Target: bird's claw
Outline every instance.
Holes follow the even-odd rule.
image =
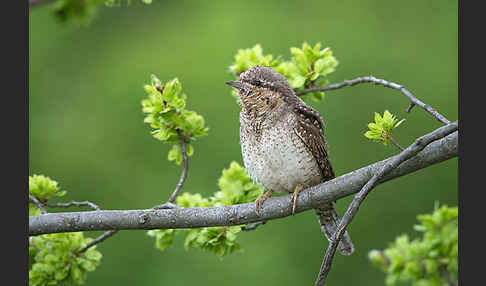
[[[255,202],[255,211],[258,217],[259,215],[260,217],[259,210],[261,208],[262,208],[264,201],[270,197],[272,197],[271,196],[273,192],[274,191],[270,190],[265,193],[259,196]]]
[[[296,186],[294,191],[291,197],[290,202],[292,206],[292,215],[295,215],[296,207],[296,206],[298,195],[303,188],[300,184]]]

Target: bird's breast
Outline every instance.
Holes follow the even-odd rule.
[[[278,192],[293,191],[296,185],[300,184],[305,188],[316,184],[322,181],[320,170],[314,157],[294,131],[295,119],[290,116],[288,116],[270,125],[260,124],[261,128],[258,133],[252,128],[254,123],[240,115],[240,140],[244,164],[247,171],[253,181],[262,185],[266,188]]]

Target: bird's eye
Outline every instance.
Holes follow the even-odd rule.
[[[261,87],[262,86],[262,82],[259,80],[258,80],[254,82],[254,85],[257,87]]]

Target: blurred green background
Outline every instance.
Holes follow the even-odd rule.
[[[154,1],[150,6],[134,1],[130,7],[103,8],[87,27],[59,23],[53,18],[50,5],[32,8],[29,19],[29,168],[30,174],[45,174],[60,182],[62,188],[68,191],[65,200],[90,200],[105,209],[134,209],[149,208],[166,200],[178,181],[181,169],[167,160],[168,147],[153,139],[143,119],[140,102],[145,96],[142,86],[149,82],[151,72],[163,80],[179,77],[188,96],[188,107],[204,116],[211,131],[195,144],[195,155],[191,157],[189,176],[182,190],[207,196],[217,190],[217,180],[233,159],[242,164],[239,142],[238,106],[224,82],[233,79],[228,69],[238,49],[260,43],[265,52],[289,58],[291,46],[301,46],[303,41],[330,46],[339,62],[337,69],[329,78],[332,83],[368,74],[403,84],[420,99],[434,107],[452,121],[458,118],[457,52],[457,1],[204,1]],[[173,246],[163,252],[155,249],[153,240],[143,231],[122,231],[97,247],[105,255],[97,270],[89,274],[86,285],[313,285],[328,243],[320,231],[314,212],[309,211],[292,217],[272,221],[255,231],[239,234],[245,252],[230,255],[220,262],[213,254],[195,250],[184,251],[182,237],[177,238]],[[398,234],[413,232],[417,214],[431,212],[435,201],[453,206],[457,204],[457,157],[379,186],[367,199],[348,230],[357,248],[351,257],[336,256],[328,281],[330,285],[384,285],[384,274],[368,263],[368,250],[385,248]],[[331,159],[338,176],[397,153],[394,147],[374,143],[362,136],[375,111],[382,113],[386,108],[406,121],[393,135],[403,145],[408,145],[417,137],[440,126],[439,122],[418,108],[407,114],[408,100],[397,91],[374,85],[361,85],[328,92],[324,100],[313,105],[324,117]],[[350,197],[337,202],[338,212],[342,214],[350,201]],[[93,232],[86,235],[95,237],[102,232]]]

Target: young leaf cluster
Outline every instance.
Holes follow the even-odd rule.
[[[41,175],[34,175],[29,177],[29,194],[35,197],[42,203],[46,203],[51,197],[55,196],[60,197],[65,195],[66,191],[60,189],[57,182],[48,177]],[[40,210],[36,205],[29,201],[29,215],[35,215],[42,214]]]
[[[408,282],[415,286],[429,286],[450,285],[449,281],[453,281],[457,286],[458,258],[458,207],[452,207],[442,206],[439,208],[437,204],[433,213],[421,215],[417,217],[421,223],[413,228],[422,233],[422,237],[411,241],[407,235],[401,235],[386,249],[382,251],[376,250],[369,251],[369,258],[373,265],[374,265],[386,273],[386,285],[394,285],[400,282]]]
[[[313,47],[304,41],[301,48],[293,47],[290,48],[291,56],[290,60],[284,61],[279,55],[276,59],[272,54],[264,55],[261,46],[258,44],[251,48],[244,49],[240,49],[235,56],[235,62],[230,66],[230,70],[235,76],[255,65],[262,65],[270,67],[285,76],[294,90],[300,90],[314,86],[320,86],[328,83],[326,76],[334,72],[338,62],[332,54],[331,48],[327,47],[321,50],[321,43],[318,43]],[[320,101],[324,96],[324,92],[315,92],[304,95],[303,99],[306,100],[310,98],[315,101]],[[236,96],[234,90],[232,95]]]
[[[60,285],[83,284],[86,279],[87,272],[92,271],[99,265],[102,254],[96,250],[94,245],[82,253],[78,252],[85,247],[93,239],[89,238],[84,238],[83,232],[74,232],[70,233],[63,233],[49,234],[31,237],[29,239],[29,285]],[[65,195],[66,191],[60,190],[58,182],[44,175],[34,175],[29,177],[29,194],[35,196],[41,203],[45,203],[52,197],[56,196],[60,197]],[[34,203],[29,202],[29,215],[39,215],[41,212]]]
[[[256,65],[260,65],[267,66],[273,68],[277,67],[281,62],[280,57],[274,58],[272,54],[266,55],[263,54],[263,50],[260,44],[256,44],[254,47],[245,49],[239,49],[235,57],[235,61],[229,68],[231,73],[238,76],[241,73]]]
[[[386,146],[390,140],[393,140],[392,135],[392,130],[400,125],[405,119],[399,120],[387,110],[385,110],[383,116],[383,117],[378,113],[375,112],[374,122],[368,124],[369,131],[365,132],[364,136],[368,138],[377,142],[381,142]]]
[[[101,253],[95,249],[96,245],[91,247],[82,253],[78,252],[83,248],[93,239],[84,237],[82,232],[72,232],[70,233],[61,233],[40,235],[29,238],[29,285],[33,286],[54,285],[69,285],[76,284],[80,285],[84,283],[87,276],[87,272],[94,271],[99,264],[102,257]]]
[[[219,191],[215,192],[210,198],[205,198],[198,194],[184,193],[176,198],[176,205],[184,207],[204,207],[221,206],[245,203],[254,201],[259,196],[263,193],[264,189],[260,186],[252,183],[245,169],[236,162],[231,162],[230,167],[224,170],[218,182]],[[241,250],[241,247],[237,240],[237,235],[241,230],[242,226],[230,226],[228,227],[209,227],[196,229],[178,230],[152,230],[148,231],[148,235],[155,238],[155,245],[158,249],[163,250],[173,243],[176,233],[180,232],[184,232],[185,239],[184,246],[186,250],[194,248],[212,252],[218,257],[222,259],[225,255]]]
[[[170,80],[164,84],[153,74],[150,86],[145,84],[144,89],[148,96],[148,98],[142,100],[142,111],[146,114],[144,122],[149,124],[152,129],[151,133],[153,137],[165,143],[180,143],[182,139],[187,143],[186,150],[188,157],[193,154],[194,148],[190,141],[194,141],[196,138],[207,135],[208,128],[205,126],[205,122],[203,117],[195,112],[186,109],[186,94],[181,94],[182,86],[177,78]],[[174,144],[168,154],[168,159],[180,164],[183,158],[180,144]]]

